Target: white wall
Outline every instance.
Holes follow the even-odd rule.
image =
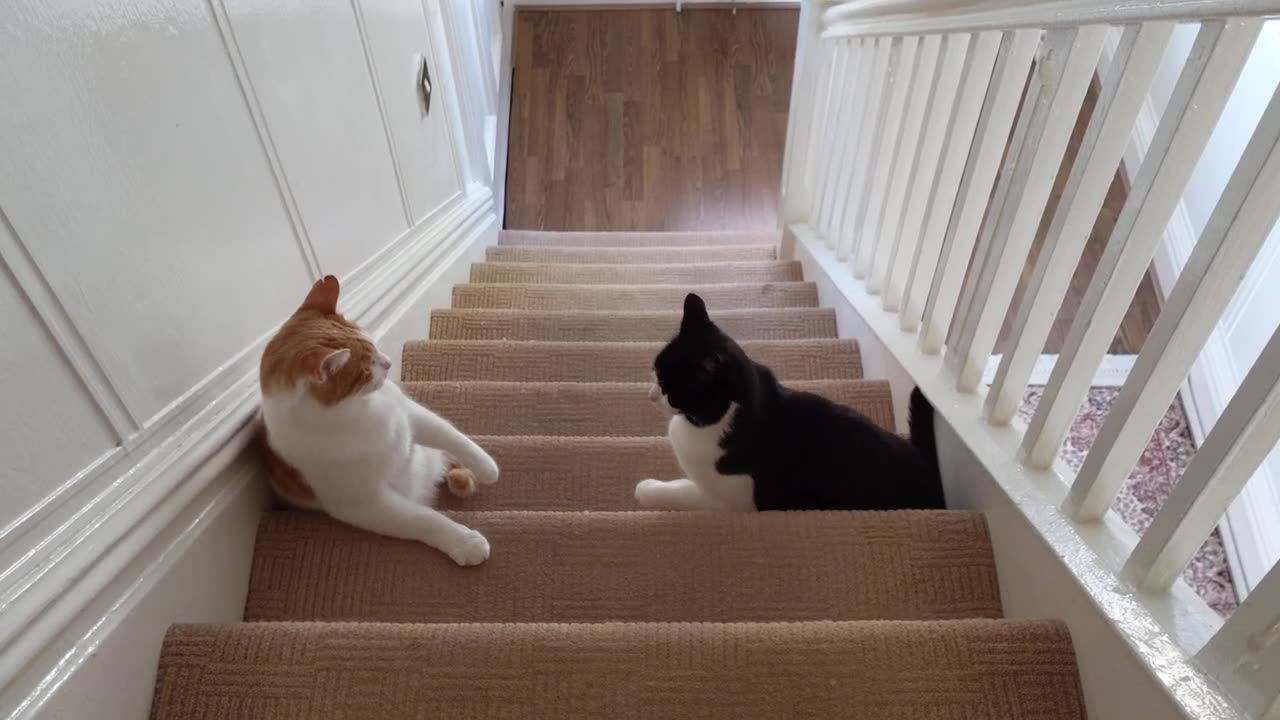
[[[1272,21],[1266,25],[1225,108],[1223,115],[1194,171],[1156,257],[1155,268],[1161,288],[1168,293],[1211,214],[1280,79],[1280,22]],[[1280,321],[1280,227],[1276,227],[1227,308],[1215,334],[1207,344],[1188,382],[1193,428],[1200,437],[1211,428]],[[1253,587],[1280,556],[1280,450],[1273,453],[1228,514],[1228,540],[1237,587],[1243,592]],[[1125,160],[1130,176],[1136,173],[1154,128],[1167,103],[1197,33],[1197,27],[1189,24],[1176,28],[1151,89],[1148,106]]]
[[[430,0],[10,0],[0,6],[0,406],[0,711],[33,711],[66,681],[68,658],[90,658],[103,641],[101,618],[127,626],[140,616],[119,605],[144,598],[146,588],[119,575],[135,571],[174,592],[157,617],[143,616],[152,632],[166,620],[205,619],[236,612],[250,545],[229,542],[215,569],[225,590],[181,613],[191,581],[160,582],[196,534],[249,529],[264,496],[243,490],[259,480],[225,470],[242,456],[254,402],[256,357],[266,336],[295,308],[314,279],[329,272],[344,279],[346,309],[393,345],[426,331],[426,309],[448,301],[435,284],[451,281],[495,231],[491,190],[460,114],[463,93],[474,92],[483,71],[455,60],[477,52]],[[416,78],[425,56],[434,85],[429,114],[424,111]],[[250,514],[220,520],[231,506]]]

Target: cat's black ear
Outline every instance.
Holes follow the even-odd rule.
[[[695,329],[711,324],[704,301],[696,294],[690,293],[685,297],[681,330]]]

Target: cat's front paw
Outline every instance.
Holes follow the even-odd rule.
[[[496,483],[499,478],[499,467],[489,454],[483,454],[476,467],[470,468],[475,476],[476,480],[483,485],[491,485]]]
[[[634,496],[637,503],[643,507],[650,508],[658,508],[662,505],[661,498],[663,491],[664,482],[654,479],[646,479],[639,482],[635,487]]]
[[[487,560],[490,554],[490,547],[486,537],[474,530],[468,529],[458,535],[448,548],[443,548],[446,553],[459,565],[464,567],[478,565]]]

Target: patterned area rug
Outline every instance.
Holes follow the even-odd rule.
[[[1180,398],[1175,401],[1154,433],[1140,460],[1117,498],[1113,508],[1136,533],[1145,531],[1183,473],[1196,449]],[[1183,572],[1185,580],[1214,610],[1225,617],[1231,614],[1238,604],[1220,531],[1216,528]],[[1120,391],[1120,387],[1093,387],[1087,401],[1075,420],[1061,453],[1063,458],[1075,471],[1079,470],[1111,407]],[[1042,395],[1043,387],[1031,386],[1025,393],[1019,415],[1025,422],[1029,420]]]

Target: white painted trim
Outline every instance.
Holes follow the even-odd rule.
[[[1106,355],[1092,380],[1092,387],[1122,387],[1136,359],[1137,355]],[[1027,385],[1042,386],[1048,382],[1052,369],[1058,358],[1057,354],[1042,354],[1036,359]],[[987,387],[992,384],[1002,358],[1003,354],[993,354],[986,364],[982,377],[982,384]]]
[[[919,352],[916,334],[900,328],[895,314],[882,310],[878,298],[867,293],[845,263],[838,260],[805,224],[789,227],[796,240],[797,258],[803,262],[806,276],[818,282],[822,305],[850,307],[872,335],[856,339],[884,348],[891,360],[932,402],[939,420],[947,425],[995,483],[1000,502],[1012,507],[1020,522],[1048,545],[1056,565],[1051,574],[1068,578],[1073,591],[1083,590],[1067,617],[1080,656],[1098,656],[1094,643],[1113,644],[1117,635],[1128,657],[1110,659],[1107,665],[1139,665],[1166,695],[1170,713],[1145,707],[1143,717],[1240,718],[1248,717],[1192,658],[1223,622],[1181,579],[1165,595],[1144,595],[1119,578],[1123,563],[1137,538],[1113,512],[1097,522],[1076,523],[1061,509],[1071,471],[1060,460],[1047,470],[1030,469],[1017,459],[1025,426],[1017,420],[1000,428],[981,421],[986,392],[958,393],[943,357]],[[1082,662],[1090,717],[1105,719],[1138,717],[1117,713],[1125,699],[1101,687],[1108,671]],[[1019,608],[1022,615],[1065,616],[1062,598],[1041,592],[1035,604]],[[1031,569],[1008,565],[999,568],[1004,589]],[[1098,627],[1107,628],[1100,638]]]
[[[118,441],[124,442],[141,427],[141,423],[125,403],[107,369],[100,363],[20,236],[13,227],[2,207],[0,207],[0,267],[7,268],[19,288],[54,340],[62,354],[74,370],[76,375],[113,431]],[[0,528],[0,549],[3,548],[8,528]]]
[[[399,154],[396,148],[389,114],[386,108],[385,96],[379,77],[379,73],[369,37],[364,11],[364,0],[350,0],[360,42],[376,103],[400,197],[407,226],[412,227],[415,223]]]
[[[223,472],[242,459],[252,436],[252,419],[257,407],[257,359],[269,333],[248,347],[143,428],[139,444],[117,450],[63,486],[7,531],[0,579],[0,714],[21,711],[16,717],[31,717],[46,697],[72,674],[97,640],[91,633],[75,639],[67,653],[50,654],[111,586],[120,584],[123,572],[175,522],[192,514],[193,505],[220,486],[246,481],[239,474]],[[448,290],[440,291],[447,270],[468,264],[482,244],[496,237],[492,197],[488,189],[474,185],[472,194],[455,197],[357,269],[345,281],[343,308],[347,315],[365,327],[375,339],[402,342],[406,335],[426,335],[428,313],[421,300],[428,295],[447,304]],[[87,624],[94,634],[109,616]],[[186,541],[182,535],[195,529],[178,533],[168,547]],[[18,677],[32,681],[30,685],[5,684]],[[212,498],[206,509],[220,507]],[[447,278],[449,286],[462,276]]]
[[[1276,0],[1177,0],[1162,2],[1143,0],[1016,0],[1010,2],[990,2],[971,0],[953,3],[968,7],[939,8],[936,0],[906,0],[894,3],[858,1],[844,3],[826,11],[823,17],[824,37],[902,35],[944,32],[971,32],[1028,28],[1047,29],[1105,24],[1119,25],[1158,20],[1181,22],[1238,17],[1262,18],[1280,15],[1280,3]],[[901,6],[891,10],[884,7],[891,4]]]
[[[510,136],[510,121],[512,106],[512,87],[515,37],[517,30],[515,22],[516,3],[511,0],[503,3],[501,14],[501,28],[502,38],[499,65],[499,86],[497,99],[496,134],[494,148],[492,185],[498,224],[500,228],[505,226],[505,202],[508,167],[508,152]]]
[[[318,254],[311,239],[287,176],[284,167],[247,67],[247,63],[241,50],[224,0],[210,0],[209,5],[216,22],[220,36],[233,68],[243,99],[252,117],[256,133],[264,153],[269,162],[280,199],[288,214],[295,241],[304,263],[314,279],[319,279],[322,275]]]

